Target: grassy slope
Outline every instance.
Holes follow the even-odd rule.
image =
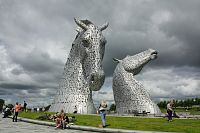
[[[107,116],[106,118],[107,120],[108,128],[128,129],[133,130],[138,130],[157,131],[163,131],[180,132],[195,133],[199,133],[200,131],[200,120],[198,119],[174,119],[174,121],[172,122],[166,122],[168,121],[164,118],[148,118],[128,117],[123,117]],[[75,114],[77,115],[71,114],[68,115],[71,116],[75,116],[77,120],[76,120],[75,124],[80,125],[90,126],[97,127],[101,122],[100,116],[96,115],[83,115]],[[22,112],[21,114],[20,112],[20,117],[30,118],[31,119],[35,119],[39,116],[45,114],[43,113],[32,113],[30,112],[26,113]]]

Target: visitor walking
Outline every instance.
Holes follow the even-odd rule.
[[[2,111],[2,113],[4,113],[6,108],[6,106],[7,105],[3,104]]]
[[[16,104],[14,108],[13,123],[14,121],[17,122],[17,117],[19,112],[21,108],[19,104],[18,103],[17,101]]]
[[[172,99],[167,105],[167,108],[168,120],[170,123],[172,120],[172,116],[173,108],[172,110],[173,103]]]
[[[27,103],[24,101],[24,105],[23,108],[26,113],[26,111]]]
[[[106,114],[107,104],[105,100],[102,100],[102,101],[99,107],[99,113],[101,117],[102,122],[102,126],[105,127],[106,125]]]
[[[77,106],[75,106],[74,109],[73,113],[76,114],[77,112]]]

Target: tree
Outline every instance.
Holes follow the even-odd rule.
[[[10,104],[6,105],[9,106],[7,107],[11,109],[15,106],[11,104]]]
[[[3,99],[0,99],[0,105],[3,105],[5,102]]]
[[[51,105],[49,105],[45,107],[45,111],[48,111]]]
[[[5,102],[3,99],[0,99],[0,113],[2,111],[3,107],[3,106]]]
[[[112,111],[116,111],[116,105],[115,104],[111,104],[110,109],[108,110]]]
[[[157,104],[160,108],[166,108],[167,102],[166,101],[162,101]]]

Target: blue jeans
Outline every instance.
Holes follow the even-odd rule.
[[[100,115],[102,120],[102,125],[105,126],[106,126],[106,111],[100,111]]]
[[[13,116],[13,123],[14,121],[17,122],[17,120],[18,112],[15,112]]]
[[[167,110],[168,116],[168,120],[172,120],[172,111],[171,110]]]

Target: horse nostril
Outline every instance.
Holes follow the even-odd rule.
[[[94,81],[94,75],[91,75],[91,79],[89,80]]]
[[[95,72],[90,75],[90,81],[89,79],[90,85],[90,89],[93,91],[98,91],[100,89],[104,82],[105,76],[103,71],[97,71],[99,72]]]
[[[159,52],[155,51],[150,54],[152,55],[157,55],[158,53]]]

